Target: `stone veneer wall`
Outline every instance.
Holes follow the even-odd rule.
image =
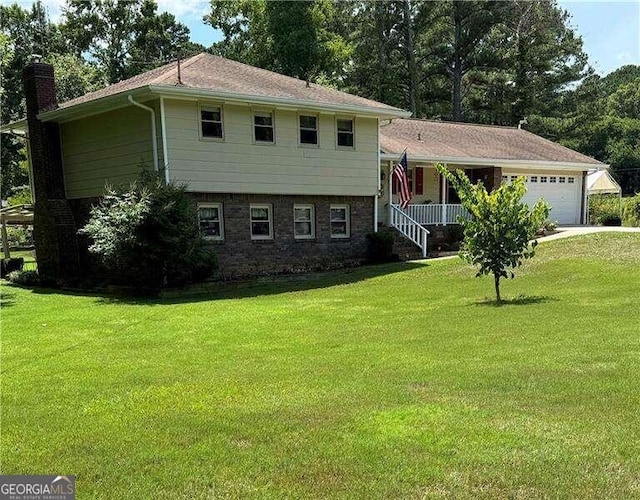
[[[325,266],[330,267],[341,262],[358,261],[364,259],[367,246],[366,235],[373,231],[373,197],[313,196],[264,195],[193,193],[196,202],[217,202],[223,204],[224,231],[224,241],[211,243],[216,249],[221,275],[226,278],[237,276],[296,271]],[[252,204],[272,204],[274,236],[273,240],[252,240],[250,232],[250,206]],[[293,204],[313,204],[315,208],[315,240],[295,240],[293,230]],[[348,204],[350,208],[350,238],[331,238],[329,221],[331,204]]]

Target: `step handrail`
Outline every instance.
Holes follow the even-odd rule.
[[[430,232],[406,213],[399,205],[391,204],[390,216],[391,214],[390,226],[395,228],[408,239],[418,246],[422,251],[422,256],[426,258],[427,252],[427,237],[430,233]]]

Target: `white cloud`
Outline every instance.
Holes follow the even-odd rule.
[[[188,18],[201,18],[208,10],[211,3],[207,0],[156,0],[158,4],[158,12],[168,12],[174,15],[178,21],[184,22]],[[62,9],[66,4],[65,0],[41,0],[44,6],[53,22],[60,22],[62,14]],[[0,0],[2,4],[9,4],[16,3],[26,9],[30,9],[33,4],[33,0]]]
[[[207,11],[210,5],[210,2],[206,0],[157,0],[158,6],[158,12],[168,12],[172,14],[180,21],[184,21],[185,18],[192,17],[202,17]]]
[[[633,60],[631,53],[628,51],[623,51],[621,52],[616,54],[615,57],[616,61],[620,62],[621,63],[629,62]]]

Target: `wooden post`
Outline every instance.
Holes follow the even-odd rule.
[[[8,241],[8,237],[6,227],[6,223],[3,216],[1,224],[1,230],[2,244],[4,257],[5,259],[9,259],[11,258],[10,254],[10,250]]]

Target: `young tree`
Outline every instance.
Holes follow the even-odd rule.
[[[548,216],[550,207],[544,200],[539,200],[531,210],[521,199],[526,191],[524,178],[520,178],[509,184],[504,182],[490,194],[481,182],[473,185],[463,171],[450,172],[442,163],[435,167],[455,187],[463,206],[470,214],[470,219],[460,219],[464,232],[464,241],[460,251],[461,257],[470,263],[479,267],[476,277],[493,273],[497,303],[503,302],[500,293],[500,278],[514,277],[513,270],[521,265],[524,259],[533,258],[537,242],[532,240],[536,233]]]

